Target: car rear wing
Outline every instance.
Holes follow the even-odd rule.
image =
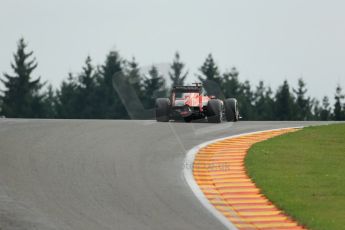
[[[199,86],[174,86],[172,90],[174,91],[172,92],[183,92],[181,93],[195,92],[200,93],[201,91],[201,87]]]

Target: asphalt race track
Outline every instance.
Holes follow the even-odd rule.
[[[182,171],[184,166],[183,162],[187,151],[194,146],[208,140],[242,133],[276,128],[327,123],[315,122],[244,122],[215,124],[199,123],[158,123],[154,121],[68,120],[24,120],[0,119],[0,230],[22,229],[31,230],[61,229],[68,230],[120,230],[124,229],[133,230],[179,230],[225,229],[222,224],[205,209],[189,188],[183,176]]]

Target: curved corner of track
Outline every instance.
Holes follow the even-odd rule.
[[[184,163],[192,167],[184,167],[184,175],[187,182],[198,199],[211,213],[229,229],[233,230],[236,229],[285,229],[290,230],[305,229],[276,207],[262,194],[255,184],[247,174],[244,164],[245,157],[250,147],[255,143],[263,141],[272,137],[295,131],[301,127],[295,127],[291,128],[283,128],[243,134],[214,140],[196,146],[188,152]]]

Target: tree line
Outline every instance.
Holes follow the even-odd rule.
[[[186,69],[186,65],[181,60],[180,53],[176,53],[170,66],[169,77],[172,83],[169,87],[156,66],[151,66],[147,75],[142,75],[138,62],[133,58],[129,60],[123,59],[117,51],[110,51],[107,55],[103,64],[95,67],[90,56],[86,57],[84,65],[78,74],[69,73],[58,89],[53,89],[53,87],[39,77],[35,78],[33,73],[38,65],[32,51],[28,51],[26,43],[22,37],[17,44],[17,49],[13,56],[11,66],[13,74],[5,73],[0,79],[4,86],[0,94],[0,116],[11,118],[41,118],[84,119],[133,119],[133,108],[139,109],[137,113],[146,115],[139,118],[152,118],[156,98],[168,96],[171,85],[183,85],[189,73]],[[238,69],[234,68],[221,74],[212,54],[209,54],[199,69],[198,78],[204,85],[209,95],[214,95],[220,98],[237,98],[240,110],[240,114],[243,120],[345,120],[345,112],[344,95],[340,86],[335,87],[334,104],[330,104],[330,99],[326,95],[321,102],[307,95],[307,87],[302,78],[298,80],[297,88],[292,88],[286,80],[274,91],[261,80],[254,88],[249,81],[240,81]]]

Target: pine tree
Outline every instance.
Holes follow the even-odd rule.
[[[57,114],[56,113],[56,96],[54,91],[52,85],[49,85],[45,94],[44,101],[43,99],[44,104],[45,118],[56,118]]]
[[[230,71],[223,74],[223,78],[224,80],[222,84],[222,88],[224,93],[225,98],[238,98],[241,92],[241,83],[238,78],[239,74],[238,70],[234,67]]]
[[[311,103],[311,107],[310,114],[311,112],[310,120],[321,120],[322,106],[320,106],[320,101],[318,99],[314,98],[312,100],[311,98],[310,105]]]
[[[128,81],[129,83],[136,93],[139,99],[142,99],[143,97],[143,80],[141,75],[140,72],[139,66],[134,57],[133,57],[131,61],[127,62],[126,74],[128,77]]]
[[[0,93],[0,118],[6,117],[3,115],[2,109],[3,107],[2,96]],[[0,92],[1,94],[1,89]]]
[[[173,72],[169,72],[169,76],[172,82],[172,86],[180,85],[184,85],[184,82],[188,74],[188,71],[187,71],[183,73],[183,69],[184,69],[185,65],[184,63],[180,61],[180,56],[178,52],[176,52],[175,55],[175,59],[174,59],[172,64],[170,67],[172,71]]]
[[[93,89],[95,86],[95,80],[93,75],[94,71],[94,66],[93,68],[91,57],[89,56],[88,55],[85,61],[85,66],[82,67],[82,72],[79,76],[78,79],[80,83],[81,88],[86,89]]]
[[[154,107],[156,98],[165,97],[166,97],[166,94],[165,81],[162,75],[159,74],[158,69],[154,66],[153,65],[149,71],[149,77],[146,77],[144,81],[145,94],[145,98],[144,102],[145,108],[149,109]]]
[[[4,75],[4,79],[1,79],[5,87],[3,94],[1,97],[2,105],[1,109],[4,116],[9,117],[33,118],[44,117],[44,108],[43,99],[44,95],[40,94],[40,90],[44,84],[40,82],[40,77],[34,80],[32,78],[32,73],[37,67],[37,63],[35,58],[32,58],[33,52],[26,52],[27,45],[22,37],[18,43],[16,52],[14,55],[14,63],[10,64],[15,75],[11,75],[6,73]]]
[[[254,94],[254,111],[253,111],[255,115],[254,119],[257,120],[272,120],[273,118],[273,107],[274,103],[272,97],[271,99],[272,91],[270,88],[266,88],[263,81],[260,81],[258,85]]]
[[[127,113],[130,119],[145,119],[153,117],[152,111],[144,109],[145,96],[144,86],[144,82],[139,66],[134,57],[133,57],[131,61],[126,61],[125,70],[125,74],[121,76],[118,76],[117,80],[116,89],[120,96],[123,103],[126,108]]]
[[[86,60],[81,72],[76,76],[69,72],[69,76],[67,80],[62,82],[60,89],[57,91],[56,100],[55,104],[57,117],[62,118],[81,118],[85,119],[94,118],[103,118],[98,115],[98,107],[99,101],[97,95],[97,89],[98,89],[96,81],[97,78],[95,68],[93,67],[91,58],[87,56]]]
[[[68,119],[72,119],[81,118],[80,116],[80,112],[82,108],[82,106],[78,99],[78,85],[77,80],[70,72],[68,78],[68,79],[63,81],[61,85],[59,90],[57,91],[56,100],[56,109],[57,117],[59,118]]]
[[[81,110],[79,112],[79,117],[88,119],[91,118],[95,118],[97,117],[98,109],[97,109],[99,102],[96,92],[97,87],[95,73],[95,69],[93,65],[92,66],[92,61],[90,56],[87,56],[86,60],[85,61],[85,66],[82,67],[82,71],[78,76],[78,82],[76,99],[81,106]]]
[[[320,114],[320,119],[326,121],[330,119],[331,112],[329,106],[330,106],[329,99],[327,96],[324,96],[322,100],[322,108]]]
[[[202,74],[203,75],[199,75],[199,79],[203,84],[206,90],[208,95],[212,95],[217,97],[218,98],[222,98],[223,96],[221,88],[222,86],[222,79],[219,72],[218,67],[215,62],[212,56],[212,54],[209,54],[206,59],[202,66],[199,69]]]
[[[333,116],[335,121],[336,119],[337,121],[341,120],[344,120],[345,118],[345,112],[343,107],[343,103],[344,95],[342,93],[342,89],[339,84],[336,88],[335,100]]]
[[[261,120],[264,115],[265,111],[265,89],[264,82],[262,81],[260,81],[254,93],[254,102],[255,120]]]
[[[238,104],[241,116],[243,120],[250,120],[254,119],[254,108],[253,104],[254,100],[254,95],[251,89],[251,86],[249,81],[245,81],[245,82],[241,84],[240,89],[240,94],[237,96]]]
[[[290,92],[290,88],[288,82],[285,80],[282,86],[280,86],[275,96],[275,116],[277,120],[291,120],[293,116],[293,110],[294,112],[293,103],[293,98]]]
[[[114,87],[118,78],[123,77],[123,61],[120,56],[118,52],[114,51],[110,51],[106,58],[105,64],[101,66],[98,81],[99,86],[97,92],[97,97],[100,98],[98,109],[98,115],[100,118],[123,119],[127,119],[128,115],[126,110],[121,100],[120,96]]]
[[[311,101],[310,97],[307,97],[305,96],[307,91],[305,81],[304,83],[303,79],[298,79],[298,89],[293,89],[293,91],[296,95],[296,110],[293,116],[296,120],[307,120],[311,118]]]
[[[266,90],[265,95],[265,104],[267,109],[266,111],[266,115],[261,119],[266,120],[274,120],[275,116],[274,115],[274,111],[275,105],[273,97],[272,99],[273,92],[271,88],[269,86]]]

